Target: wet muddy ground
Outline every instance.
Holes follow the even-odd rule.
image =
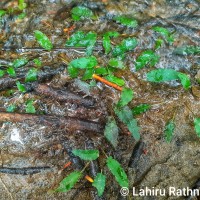
[[[130,183],[130,187],[142,188],[146,186],[163,189],[172,186],[179,188],[198,188],[200,184],[200,140],[195,133],[193,121],[195,115],[199,117],[200,103],[199,104],[200,90],[197,80],[200,68],[200,55],[185,56],[177,55],[173,52],[176,47],[183,45],[200,45],[200,1],[187,0],[127,1],[73,1],[78,5],[83,5],[93,10],[98,17],[98,20],[86,20],[74,23],[70,17],[71,1],[65,0],[51,0],[35,1],[29,0],[25,10],[26,16],[23,20],[17,18],[19,12],[3,16],[0,23],[0,63],[2,70],[13,60],[21,56],[29,57],[30,62],[22,68],[18,68],[16,78],[10,78],[6,76],[0,78],[0,111],[1,115],[0,144],[0,163],[2,167],[9,168],[24,169],[14,174],[6,173],[0,173],[0,199],[60,199],[82,199],[86,200],[95,199],[107,199],[111,200],[124,199],[119,192],[120,188],[105,166],[105,153],[112,156],[119,161],[127,173]],[[80,83],[80,79],[71,79],[67,72],[67,64],[62,61],[61,57],[69,61],[75,58],[84,56],[84,49],[78,48],[66,48],[65,45],[68,35],[62,30],[75,24],[75,30],[94,31],[100,35],[107,31],[113,30],[128,35],[133,35],[138,38],[139,44],[135,50],[127,54],[125,60],[127,70],[121,71],[117,74],[125,79],[127,86],[133,89],[135,96],[129,107],[133,107],[141,103],[149,103],[152,109],[136,117],[141,128],[141,139],[138,143],[129,135],[126,127],[118,121],[120,129],[119,144],[115,150],[103,136],[103,132],[107,117],[113,115],[113,105],[118,101],[120,96],[119,92],[100,83],[90,91]],[[180,83],[174,81],[166,84],[153,84],[146,81],[145,75],[149,68],[136,72],[134,66],[134,61],[139,53],[145,49],[153,48],[156,35],[150,28],[155,25],[165,27],[174,32],[175,42],[170,46],[165,43],[157,52],[161,58],[155,68],[172,68],[190,75],[192,83],[192,89],[184,90]],[[85,173],[93,177],[102,170],[107,177],[106,187],[103,197],[98,197],[95,189],[83,178],[69,193],[59,193],[51,194],[47,192],[57,187],[60,181],[68,174],[76,169],[81,170],[87,164],[72,155],[71,150],[76,148],[81,149],[100,149],[101,155],[98,160],[91,162]],[[29,89],[26,93],[22,93],[17,90],[15,84],[17,80],[23,81],[26,73],[34,64],[32,60],[37,57],[43,62],[38,75],[38,81],[25,85]],[[125,14],[137,19],[140,23],[137,28],[126,28],[112,21],[112,15]],[[46,34],[53,41],[54,47],[50,52],[43,50],[36,42],[34,36],[34,30],[39,30]],[[172,142],[168,143],[164,140],[163,133],[165,124],[173,117],[176,125]],[[100,64],[105,65],[109,59],[104,55],[101,39],[99,37],[94,52]],[[24,116],[25,102],[29,99],[33,99],[37,115]],[[197,199],[197,197],[133,197],[137,199]],[[0,4],[1,10],[16,6],[17,1],[10,1],[2,0]],[[6,109],[12,102],[17,105],[19,115],[7,114]],[[62,171],[62,167],[69,161],[73,161],[72,165]],[[39,167],[37,173],[33,172],[33,167]],[[127,199],[133,199],[131,193]],[[7,118],[11,122],[4,122]]]

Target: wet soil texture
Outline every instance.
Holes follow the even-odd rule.
[[[137,0],[117,1],[80,1],[58,0],[26,0],[27,7],[22,11],[15,9],[18,5],[18,1],[1,0],[0,8],[9,12],[0,18],[0,70],[6,70],[15,59],[25,57],[29,60],[27,64],[17,69],[15,78],[6,73],[0,80],[0,199],[5,200],[9,199],[54,200],[74,199],[94,200],[101,199],[110,200],[133,199],[132,187],[138,189],[146,187],[166,190],[170,187],[183,188],[200,188],[200,139],[197,135],[194,128],[194,117],[200,117],[200,87],[198,81],[200,77],[200,55],[180,55],[175,52],[176,47],[191,45],[200,47],[200,0],[154,0],[143,1]],[[112,45],[116,45],[126,37],[136,37],[138,41],[137,47],[132,51],[127,52],[124,60],[125,70],[118,70],[115,75],[125,80],[126,86],[134,90],[134,99],[128,104],[132,108],[142,103],[150,104],[151,108],[146,112],[136,116],[140,130],[141,138],[139,142],[135,141],[124,124],[123,125],[114,113],[113,108],[120,98],[120,91],[99,82],[92,88],[90,80],[82,82],[81,77],[71,79],[68,73],[68,63],[74,59],[85,56],[85,48],[79,47],[66,47],[65,43],[75,31],[94,31],[98,35],[93,54],[97,58],[99,65],[106,66],[110,59],[105,53],[102,44],[102,35],[108,31],[116,31],[120,33],[120,37],[112,39]],[[82,178],[73,189],[66,193],[50,193],[49,191],[55,189],[61,180],[74,170],[82,170],[87,163],[72,154],[72,149],[96,149],[100,150],[100,156],[96,161],[92,161],[84,172],[92,177],[101,171],[107,176],[105,192],[102,197],[98,197],[96,190],[86,179]],[[160,56],[160,60],[154,67],[146,67],[139,71],[135,71],[135,60],[145,49],[155,49],[155,42],[160,36],[152,30],[153,26],[164,27],[173,32],[174,42],[170,45],[164,38],[162,45],[155,52]],[[190,77],[192,86],[186,91],[178,81],[172,81],[164,83],[151,83],[146,80],[146,73],[157,68],[169,68],[186,74]],[[123,198],[120,193],[120,187],[107,168],[105,163],[106,155],[114,157],[121,165],[127,174],[129,179],[130,195]],[[115,149],[104,137],[104,130],[106,122],[109,116],[113,116],[117,122],[119,129],[118,145]],[[85,6],[95,13],[95,19],[87,19],[79,21],[74,21],[71,16],[71,9],[78,5]],[[53,43],[53,48],[50,52],[39,46],[34,36],[34,30],[39,30],[46,34]],[[113,20],[113,16],[123,15],[134,18],[138,21],[138,26],[134,28],[128,28],[117,23]],[[171,120],[175,123],[173,138],[169,144],[164,137],[165,124]],[[163,197],[133,197],[139,200],[198,199],[190,196],[174,197],[167,194]],[[37,68],[37,81],[25,83],[26,74],[32,68]],[[31,114],[26,114],[26,105],[31,99],[36,112]],[[28,89],[25,93],[20,92],[15,85],[18,80]],[[14,113],[7,113],[7,107],[14,104],[16,108]],[[35,65],[34,59],[39,59],[42,63],[40,67]],[[73,163],[63,171],[63,166],[70,161]],[[19,17],[23,11],[24,17]]]

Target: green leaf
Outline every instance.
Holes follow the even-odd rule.
[[[21,20],[25,18],[26,17],[26,13],[22,12],[24,13],[22,13],[18,15],[18,19],[22,19]]]
[[[138,23],[137,20],[124,16],[118,16],[114,17],[114,19],[116,22],[128,27],[134,28],[137,27]]]
[[[5,71],[4,70],[0,70],[0,77],[3,77],[5,73]]]
[[[118,143],[118,137],[119,133],[118,132],[118,128],[115,120],[113,119],[115,118],[109,117],[105,127],[104,134],[104,135],[108,141],[112,144],[114,148],[116,148]]]
[[[175,49],[173,53],[175,54],[182,55],[187,55],[185,56],[189,55],[193,55],[200,54],[200,46],[181,46],[183,47],[179,47]]]
[[[132,109],[133,116],[134,115],[138,115],[145,112],[150,109],[151,106],[148,104],[141,104],[137,106]]]
[[[6,11],[4,10],[0,10],[0,17],[1,17],[6,14]]]
[[[86,55],[89,56],[92,54],[93,49],[96,42],[97,34],[92,32],[90,32],[85,36],[84,41],[88,41],[86,49]]]
[[[174,128],[175,130],[175,125],[173,121],[172,120],[170,121],[166,124],[164,133],[166,142],[171,142],[173,136]]]
[[[200,137],[200,118],[195,118],[194,121],[195,130],[198,137]]]
[[[180,72],[178,72],[178,78],[180,79],[182,86],[183,84],[184,89],[186,89],[186,90],[190,88],[191,86],[190,78],[185,74]]]
[[[159,49],[162,45],[164,41],[161,39],[157,39],[155,42],[155,50]]]
[[[122,61],[115,58],[112,58],[110,59],[108,64],[112,67],[120,69],[124,69],[125,67]]]
[[[151,82],[162,82],[166,81],[177,80],[179,78],[178,75],[177,71],[176,71],[172,69],[155,69],[157,70],[153,70],[147,73],[147,80]]]
[[[105,53],[108,54],[110,52],[111,48],[111,42],[110,37],[118,37],[119,35],[119,33],[118,32],[110,31],[108,32],[106,32],[103,36],[103,46],[105,50]]]
[[[170,32],[170,31],[163,27],[155,26],[156,27],[152,27],[152,31],[153,30],[156,32],[160,33],[170,44],[174,42],[174,39]]]
[[[73,60],[69,63],[69,65],[75,68],[80,69],[84,69],[95,68],[93,67],[97,66],[97,61],[96,57],[92,56],[90,57],[84,57]]]
[[[7,70],[7,72],[11,77],[15,77],[16,75],[15,69],[13,67],[9,67]]]
[[[52,43],[51,42],[47,36],[45,34],[38,30],[36,30],[35,32],[34,30],[34,35],[37,41],[43,48],[47,50],[51,50],[53,47]]]
[[[99,156],[99,151],[97,150],[86,150],[76,149],[71,152],[76,156],[79,156],[81,159],[86,160],[96,160]]]
[[[114,31],[109,31],[105,33],[104,36],[113,37],[115,38],[119,36],[120,34],[118,32]]]
[[[18,0],[18,8],[21,10],[25,9],[27,6],[27,5],[24,0]]]
[[[107,80],[118,85],[119,86],[123,86],[125,84],[124,80],[113,75],[109,75],[105,77],[106,79]]]
[[[28,63],[28,59],[24,58],[21,58],[14,60],[11,65],[12,67],[17,68],[21,67],[27,64]]]
[[[129,51],[134,49],[137,45],[137,39],[135,38],[126,38],[128,39],[124,39],[121,44],[126,51]]]
[[[131,101],[132,101],[133,97],[134,97],[133,90],[129,88],[123,88],[119,102],[118,101],[117,106],[122,107],[126,105]]]
[[[8,112],[14,112],[16,109],[16,105],[12,104],[8,106],[6,110]]]
[[[20,92],[26,92],[26,89],[24,85],[22,85],[18,80],[16,83],[17,87]]]
[[[41,60],[37,59],[34,59],[33,61],[37,67],[41,67],[42,65],[42,64]]]
[[[68,72],[71,78],[76,78],[77,77],[79,73],[79,69],[69,65],[67,69]]]
[[[123,187],[128,187],[129,185],[127,176],[124,170],[121,166],[119,162],[118,161],[114,159],[111,156],[107,158],[106,161],[107,166],[111,172],[114,176],[116,180],[122,188]]]
[[[152,50],[146,50],[145,52],[144,50],[136,60],[135,66],[137,71],[138,70],[141,69],[147,65],[152,66],[154,66],[157,62],[158,64],[159,58],[159,56],[155,54]]]
[[[94,74],[94,69],[92,68],[90,69],[86,69],[86,70],[82,78],[82,80],[87,80],[92,79],[92,75]]]
[[[33,104],[34,100],[28,100],[26,103],[26,113],[36,113],[36,112],[35,108]]]
[[[105,53],[108,54],[110,52],[111,48],[111,41],[109,36],[103,36],[103,41],[102,41],[104,49],[105,49]]]
[[[107,75],[108,73],[107,69],[104,67],[97,67],[99,68],[95,68],[95,74],[102,75]]]
[[[94,17],[94,16],[93,12],[89,9],[83,6],[79,6],[75,7],[71,10],[72,18],[77,21],[81,19],[86,19]]]
[[[137,124],[137,120],[133,118],[133,116],[132,112],[129,108],[128,106],[124,106],[126,107],[118,108],[120,107],[115,107],[114,109],[115,113],[122,122],[127,126],[129,131],[130,131],[132,136],[138,141],[140,139],[140,135],[139,131],[140,129]]]
[[[30,82],[38,80],[37,79],[37,69],[33,68],[31,68],[26,75],[25,80],[25,82]]]
[[[82,20],[80,19],[82,18],[74,14],[72,14],[72,19],[76,21]]]
[[[137,41],[136,38],[126,38],[128,39],[124,39],[121,43],[122,44],[117,45],[113,50],[113,56],[115,57],[119,56],[123,56],[123,54],[127,51],[133,50],[137,45]]]
[[[157,70],[153,70],[148,73],[147,74],[147,80],[153,82],[162,82],[174,80],[180,80],[182,85],[183,85],[184,89],[189,89],[191,85],[190,80],[190,79],[186,74],[179,72],[176,71],[172,69],[155,69]]]
[[[66,45],[67,46],[73,46],[77,45],[77,44],[79,41],[84,39],[85,35],[86,34],[82,31],[78,31],[76,32],[70,36],[69,40],[67,40]]]
[[[59,192],[66,192],[70,190],[70,189],[74,187],[74,186],[78,181],[81,178],[82,174],[80,171],[75,171],[71,173],[60,182],[59,187],[54,191]]]
[[[78,32],[74,33],[66,43],[66,46],[73,46],[82,47],[86,47],[86,53],[88,56],[92,54],[93,49],[96,42],[97,34],[93,32],[89,32],[86,34],[82,31],[76,31]]]
[[[103,193],[105,189],[106,177],[106,176],[101,173],[98,173],[94,180],[93,184],[92,182],[92,186],[93,186],[97,189],[98,193],[98,196],[102,196]]]

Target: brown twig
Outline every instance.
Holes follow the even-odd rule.
[[[76,119],[78,118],[62,117],[57,117],[49,115],[42,115],[26,114],[14,113],[0,112],[0,122],[7,122],[7,121],[16,123],[17,122],[23,122],[27,120],[33,121],[34,122],[38,124],[42,124],[48,126],[53,126],[57,128],[67,129],[68,130],[72,131],[79,130],[86,131],[90,131],[98,133],[101,133],[103,130],[103,126],[95,122],[90,121],[86,120]]]
[[[80,96],[65,90],[58,90],[54,89],[47,85],[43,84],[38,84],[33,88],[36,93],[48,97],[55,99],[61,102],[65,102],[74,103],[88,107],[94,106],[94,100],[90,98],[83,98]]]

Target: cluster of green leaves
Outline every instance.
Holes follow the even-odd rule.
[[[6,111],[9,112],[14,112],[16,109],[17,108],[15,104],[11,104],[7,107]]]
[[[194,125],[197,136],[200,137],[200,118],[195,118],[194,121]]]
[[[23,66],[27,64],[28,63],[28,59],[21,57],[23,58],[16,59],[11,63],[7,69],[7,72],[11,77],[15,77],[16,75],[15,69]]]
[[[26,5],[25,0],[18,0],[18,7],[20,10],[24,10],[27,6],[27,3]]]
[[[172,33],[167,29],[163,27],[157,26],[153,27],[152,26],[152,30],[153,30],[158,33],[162,35],[166,41],[170,43],[171,45],[174,41],[174,38]]]
[[[36,113],[36,110],[33,104],[34,104],[34,100],[30,99],[26,102],[26,113],[34,113],[32,114]]]
[[[159,56],[155,54],[155,52],[151,50],[145,50],[145,52],[144,50],[136,60],[135,64],[136,70],[137,70],[141,69],[147,65],[152,66],[154,66],[157,62],[158,64],[159,58]]]
[[[121,166],[119,162],[110,156],[106,160],[106,164],[108,168],[115,178],[121,187],[128,187],[128,179],[126,174],[124,170]],[[80,179],[83,175],[83,171],[75,171],[71,173],[61,181],[57,189],[55,189],[55,192],[66,192],[73,188],[74,186]],[[76,156],[77,156],[86,161],[90,161],[95,160],[99,157],[99,151],[97,150],[87,150],[75,149],[71,152]],[[102,195],[105,189],[106,180],[106,176],[102,173],[98,173],[96,177],[95,176],[94,181],[92,184],[97,190],[98,192],[98,196]]]
[[[26,92],[26,90],[25,86],[18,81],[16,83],[17,87],[20,92]]]
[[[137,124],[137,120],[133,118],[133,115],[131,109],[127,106],[123,107],[115,107],[114,109],[115,113],[118,117],[120,120],[121,121],[126,125],[131,134],[137,142],[140,138],[140,134],[139,131],[140,129]]]
[[[138,23],[137,20],[136,20],[132,18],[121,15],[122,16],[116,16],[112,19],[114,20],[118,23],[120,23],[122,25],[133,28],[137,27]]]
[[[47,50],[51,50],[53,47],[52,43],[51,42],[47,36],[45,34],[38,30],[35,30],[34,33],[34,35],[37,41],[43,48]]]
[[[91,78],[93,73],[93,71],[95,67],[96,65],[97,67],[97,61],[96,57],[92,56],[90,57],[83,57],[73,60],[69,63],[68,70],[69,74],[72,78],[76,78],[78,75],[80,71],[81,70],[85,70],[85,75],[83,77],[84,80],[87,74],[87,79]],[[88,74],[90,72],[89,76],[88,78]]]
[[[82,6],[76,6],[78,7],[74,7],[71,11],[72,17],[73,20],[78,21],[84,19],[88,19],[93,18],[95,17],[93,13],[89,8]]]
[[[76,33],[72,34],[69,40],[67,40],[66,45],[67,46],[85,47],[86,47],[86,53],[88,56],[92,54],[92,51],[96,42],[97,34],[93,32],[88,32],[87,34],[82,31],[77,31]]]
[[[183,47],[179,47],[175,49],[173,53],[175,54],[182,55],[193,55],[200,54],[200,47],[198,46],[181,46]]]
[[[92,75],[94,74],[103,75],[105,79],[120,86],[122,86],[125,84],[124,80],[113,75],[113,73],[112,73],[114,69],[117,69],[123,67],[119,65],[121,65],[121,61],[115,60],[110,60],[110,65],[112,65],[113,66],[103,67],[97,67],[98,64],[97,61],[96,57],[92,56],[88,57],[82,57],[71,61],[67,69],[69,74],[71,78],[76,78],[82,70],[84,73],[82,79],[83,80],[87,80],[92,79]],[[112,62],[117,62],[115,63]]]
[[[137,45],[137,39],[135,38],[127,38],[123,40],[119,45],[115,46],[115,48],[113,50],[112,55],[115,57],[124,58],[126,52],[134,49]]]
[[[140,129],[137,124],[137,120],[133,118],[133,114],[131,110],[127,105],[130,101],[131,102],[134,96],[134,95],[133,91],[129,88],[123,88],[120,98],[120,99],[117,104],[116,104],[114,109],[115,113],[121,122],[123,122],[127,127],[134,139],[138,141],[140,139],[140,135],[139,131]],[[104,135],[108,141],[112,144],[114,148],[116,148],[118,141],[118,128],[116,123],[114,119],[109,117],[104,131]]]
[[[7,12],[4,10],[0,10],[0,18],[6,14]]]
[[[112,37],[115,38],[119,36],[119,33],[114,31],[108,31],[110,32],[106,32],[103,36],[103,40],[102,43],[103,41],[103,46],[105,50],[105,53],[108,54],[111,50],[111,42],[110,38]]]
[[[170,119],[169,123],[168,121],[165,127],[164,134],[166,142],[169,142],[167,143],[171,142],[171,141],[173,137],[173,133],[175,128],[175,124],[172,119],[171,121]]]
[[[134,107],[132,110],[132,112],[134,116],[137,115],[138,115],[147,111],[151,108],[151,105],[147,104],[139,104],[139,105]]]
[[[118,141],[119,130],[115,120],[113,117],[109,117],[105,127],[104,134],[104,135],[106,138],[113,146],[115,148],[117,147]]]
[[[151,82],[158,82],[156,83],[162,82],[176,80],[180,80],[182,85],[183,85],[184,89],[189,89],[191,85],[190,78],[185,74],[177,71],[173,69],[155,69],[157,70],[153,70],[147,73],[147,80]]]

